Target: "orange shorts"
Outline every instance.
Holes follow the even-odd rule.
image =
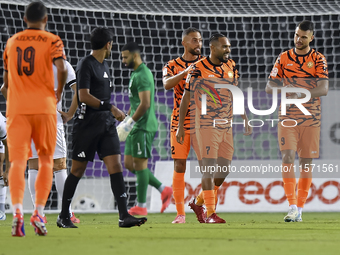
[[[202,127],[199,131],[199,137],[196,139],[200,140],[202,158],[212,158],[216,159],[220,157],[230,160],[232,160],[233,155],[234,151],[233,145],[233,141],[232,128],[227,131],[214,128],[210,128],[202,129]]]
[[[176,133],[175,131],[171,131],[171,135],[170,139],[171,145],[171,150],[172,158],[175,159],[187,159],[190,149],[190,145],[193,148],[196,154],[198,160],[202,159],[197,139],[196,133],[185,133],[184,139],[184,143],[182,144],[178,143],[176,139]]]
[[[278,138],[280,149],[280,151],[287,150],[293,150],[297,152],[300,158],[319,158],[320,129],[320,127],[305,126],[283,127],[280,122],[278,125]]]
[[[33,139],[36,147],[38,156],[41,155],[47,155],[53,156],[56,144],[57,134],[57,121],[56,114],[43,114],[39,115],[18,115],[8,116],[6,125],[7,131],[7,139],[9,151],[9,161],[18,160],[28,160],[28,158],[32,156],[31,147],[31,140]]]

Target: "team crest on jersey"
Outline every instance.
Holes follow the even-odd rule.
[[[312,68],[314,64],[312,63],[314,62],[311,61],[307,62],[307,66],[308,68]]]
[[[229,71],[228,73],[228,77],[230,78],[234,78],[232,77],[234,76],[232,71]]]

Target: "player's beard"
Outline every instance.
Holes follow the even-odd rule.
[[[128,63],[127,63],[126,67],[131,68],[133,69],[135,64],[133,60],[132,60]]]
[[[201,54],[201,50],[200,48],[199,52],[195,51],[195,50],[191,48],[187,51],[191,54],[194,55],[200,55]]]
[[[229,58],[229,54],[228,56],[225,60],[224,55],[220,56],[218,58],[220,62],[224,63],[228,62]]]
[[[299,50],[303,50],[307,48],[309,46],[307,45],[302,45],[298,47],[296,42],[295,44],[295,48]]]

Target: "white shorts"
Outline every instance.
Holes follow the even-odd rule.
[[[53,160],[54,159],[66,158],[67,152],[66,142],[65,137],[64,127],[62,126],[58,126],[57,129],[57,141],[55,151],[53,156]],[[33,156],[29,159],[33,159],[38,158],[37,152],[34,144],[33,139],[31,145],[32,154]]]
[[[5,152],[5,148],[1,140],[0,143],[0,154],[4,154]]]
[[[6,119],[0,112],[0,139],[1,141],[7,138],[6,123]]]

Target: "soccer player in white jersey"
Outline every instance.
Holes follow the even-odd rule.
[[[4,220],[6,219],[5,208],[5,202],[7,190],[8,182],[8,178],[9,161],[8,157],[7,140],[6,141],[7,136],[6,125],[6,119],[0,112],[0,220]],[[6,158],[6,170],[7,171],[3,172],[3,163]]]
[[[55,178],[55,183],[59,199],[61,200],[63,193],[64,187],[64,183],[67,177],[67,167],[66,163],[67,147],[65,139],[65,134],[64,129],[63,122],[66,122],[72,118],[77,108],[77,103],[75,97],[73,97],[71,105],[67,113],[61,111],[62,107],[62,100],[58,101],[57,108],[58,111],[57,116],[57,141],[55,150],[53,158],[54,160],[53,170]],[[35,204],[35,181],[37,176],[38,170],[38,157],[36,149],[34,144],[32,140],[31,148],[32,152],[32,156],[29,160],[28,181],[28,186],[30,191],[33,204]],[[68,73],[66,85],[72,88],[75,93],[76,89],[76,78],[74,69],[68,61],[65,61],[67,67]],[[55,80],[55,90],[58,86],[57,73],[57,69],[53,64],[53,68]],[[70,208],[71,213],[70,218],[73,223],[78,223],[81,221],[77,218],[76,218]],[[44,219],[46,222],[46,218],[44,215]]]

